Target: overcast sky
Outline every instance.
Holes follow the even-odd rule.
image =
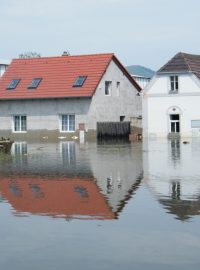
[[[71,55],[80,54],[114,52],[121,62],[125,65],[138,64],[146,66],[156,70],[177,53],[181,51],[196,54],[200,54],[200,0],[90,0],[0,0],[0,59],[8,59],[17,58],[20,53],[31,51],[40,53],[43,56],[50,56],[61,55],[64,50],[68,50]]]

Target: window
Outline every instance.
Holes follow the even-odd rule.
[[[14,145],[14,154],[17,155],[22,155],[27,154],[27,143],[25,142],[15,142]]]
[[[123,122],[125,118],[125,116],[120,116],[120,122]]]
[[[8,90],[12,90],[16,88],[20,81],[20,79],[13,79],[9,84],[7,88]]]
[[[73,87],[82,87],[82,86],[84,83],[87,77],[88,76],[78,76],[76,79],[74,84]]]
[[[43,78],[34,78],[28,87],[28,89],[32,89],[37,88],[40,83],[42,79]]]
[[[169,115],[170,121],[170,132],[175,133],[179,133],[180,131],[180,118],[179,114],[171,114]]]
[[[26,132],[27,130],[27,117],[23,115],[17,115],[15,116],[14,117],[14,132]]]
[[[120,95],[120,82],[118,82],[116,83],[117,93],[118,98]]]
[[[179,84],[178,80],[178,76],[170,76],[170,91],[173,92],[178,92]]]
[[[75,115],[72,115],[68,114],[66,115],[61,115],[61,131],[71,132],[75,131]]]
[[[61,146],[63,162],[66,166],[67,164],[71,169],[74,164],[75,167],[76,163],[76,155],[75,146],[75,142],[70,141],[68,142],[61,142]]]
[[[200,120],[191,120],[191,127],[194,128],[200,128]]]
[[[110,94],[111,96],[111,88],[112,82],[110,81],[105,81],[105,95],[109,96]]]

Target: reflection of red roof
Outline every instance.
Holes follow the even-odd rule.
[[[14,178],[2,177],[0,181],[0,193],[12,206],[16,210],[15,214],[23,214],[27,213],[52,216],[53,217],[75,218],[82,219],[114,219],[115,215],[109,207],[106,200],[99,190],[94,180],[95,179],[71,178],[54,178],[42,179],[39,177],[18,177]]]
[[[91,97],[94,93],[111,60],[115,62],[135,87],[140,91],[140,88],[134,80],[120,63],[114,55],[110,53],[111,54],[98,54],[90,55],[70,56],[48,57],[25,59],[14,59],[0,80],[0,99],[6,99],[51,98],[78,97]],[[78,76],[88,76],[82,87],[73,87],[75,81]],[[36,89],[27,89],[33,78],[42,78],[42,79],[39,85]],[[21,79],[15,89],[11,90],[6,89],[13,79]]]

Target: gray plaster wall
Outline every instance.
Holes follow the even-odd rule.
[[[74,133],[60,132],[61,123],[60,119],[62,114],[75,114],[75,135],[78,135],[79,123],[84,123],[85,127],[86,135],[93,134],[94,138],[96,135],[96,122],[116,121],[116,122],[120,121],[120,116],[125,116],[124,121],[130,121],[132,117],[136,117],[142,114],[142,105],[141,96],[137,95],[137,90],[114,62],[115,61],[111,61],[96,90],[92,98],[75,98],[39,100],[12,100],[0,101],[0,137],[9,137],[15,139],[41,138],[45,137],[52,138],[63,136],[70,140]],[[13,132],[13,115],[27,115],[27,132],[23,133],[21,132],[17,133]],[[107,96],[105,94],[105,81],[112,81],[111,95]],[[117,82],[120,82],[120,91],[117,90]]]
[[[0,101],[0,136],[14,138],[16,139],[19,138],[27,139],[28,136],[32,138],[37,137],[39,138],[48,136],[50,138],[54,138],[60,136],[65,136],[71,138],[74,133],[60,132],[61,123],[60,119],[62,114],[75,114],[75,128],[77,131],[79,127],[79,123],[86,122],[86,120],[89,108],[91,102],[91,98],[73,98],[69,99],[62,99],[40,100],[18,100]],[[17,133],[13,132],[13,115],[27,115],[27,132],[23,133],[21,132]]]
[[[88,112],[88,128],[96,129],[96,123],[99,122],[116,121],[116,122],[120,121],[120,116],[125,116],[124,121],[131,121],[131,117],[137,117],[142,114],[142,101],[141,96],[137,96],[138,92],[136,89],[115,63],[112,60],[110,64],[107,69],[104,75],[93,96],[92,100],[91,105]],[[111,95],[107,96],[105,94],[105,81],[111,81],[112,83],[111,91]],[[117,86],[117,82],[120,82],[120,89],[118,94]]]

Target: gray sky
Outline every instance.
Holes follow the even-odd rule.
[[[175,54],[180,51],[196,54],[200,54],[200,36],[199,32],[200,24],[200,0],[97,0],[0,0],[0,59],[7,59],[17,58],[19,54],[29,51],[37,52],[44,56],[50,56],[61,55],[64,50],[70,51],[71,55],[80,54],[114,52],[121,62],[125,65],[138,64],[146,66],[156,70],[172,57]]]

